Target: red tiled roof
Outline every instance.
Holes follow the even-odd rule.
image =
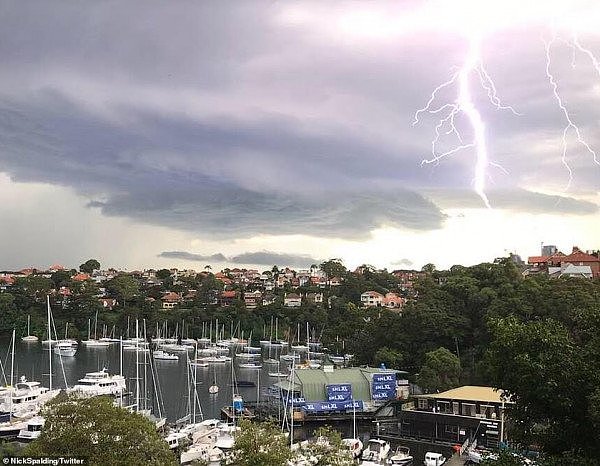
[[[163,301],[172,302],[177,302],[181,299],[179,295],[178,294],[173,292],[170,292],[161,297],[162,302]]]
[[[234,298],[237,296],[237,292],[232,290],[228,290],[230,291],[224,291],[221,293],[221,297],[226,298]]]
[[[533,263],[543,263],[547,262],[547,261],[550,256],[530,256],[528,259],[528,263],[532,264]]]
[[[90,277],[88,274],[84,273],[78,273],[72,277],[72,280],[77,281],[84,281],[90,279]]]
[[[600,258],[596,256],[585,253],[578,248],[574,246],[572,253],[561,258],[563,262],[599,262]]]

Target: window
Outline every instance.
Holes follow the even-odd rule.
[[[460,414],[459,407],[459,403],[457,402],[453,402],[452,405],[452,410],[453,414],[458,415]]]
[[[466,416],[475,417],[476,415],[476,404],[464,403],[462,405],[462,415]]]
[[[427,410],[428,408],[428,400],[424,398],[419,398],[418,401],[418,408],[423,410]]]
[[[457,434],[458,432],[458,426],[448,425],[446,425],[445,428],[445,432],[448,433]]]

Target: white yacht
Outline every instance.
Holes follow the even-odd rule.
[[[71,357],[75,356],[77,349],[73,346],[71,342],[67,341],[59,341],[53,348],[53,352],[58,355],[63,356]]]
[[[361,440],[356,438],[343,438],[341,444],[344,449],[350,452],[354,460],[360,458],[363,448],[363,444]]]
[[[92,396],[108,395],[115,396],[119,395],[126,390],[125,378],[120,375],[109,375],[105,368],[101,370],[103,371],[86,373],[85,377],[78,380],[78,382],[71,390],[85,395]]]
[[[17,436],[17,441],[19,442],[28,443],[33,441],[38,438],[41,434],[45,421],[43,417],[39,416],[35,416],[26,422],[26,427],[22,428],[19,432]]]
[[[19,381],[14,387],[7,387],[0,392],[0,396],[4,395],[0,407],[0,413],[9,413],[15,417],[25,417],[30,414],[38,412],[42,405],[56,396],[61,390],[50,390],[46,387],[42,387],[40,382],[32,381],[27,381],[23,375]]]

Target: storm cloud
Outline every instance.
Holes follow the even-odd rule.
[[[419,125],[412,126],[414,111],[426,103],[431,91],[464,59],[467,44],[463,37],[424,30],[406,36],[372,37],[339,22],[358,7],[352,2],[327,7],[319,2],[304,2],[300,5],[209,1],[175,7],[168,2],[120,2],[117,13],[110,1],[87,5],[64,2],[12,3],[4,6],[0,27],[0,169],[16,181],[42,182],[73,188],[104,214],[220,238],[237,238],[260,234],[305,234],[320,237],[363,239],[382,226],[424,231],[443,228],[446,206],[481,207],[483,202],[467,190],[472,185],[474,156],[468,149],[432,165],[420,166],[421,159],[429,157],[436,116],[424,114]],[[543,48],[536,28],[506,31],[488,39],[482,52],[504,101],[513,104],[521,116],[493,108],[480,88],[474,96],[486,121],[490,157],[511,172],[493,171],[490,197],[494,208],[536,213],[597,214],[597,205],[569,196],[547,196],[534,191],[564,185],[567,174],[560,155],[564,116],[556,106],[546,77]],[[571,72],[571,51],[561,45],[552,50],[553,67],[584,134],[592,145],[600,144],[594,126],[599,117],[593,70],[580,55],[577,75]],[[582,145],[570,140],[568,157],[577,189],[593,191],[599,188],[600,171]],[[363,7],[377,14],[388,11],[401,16],[404,12],[386,2]],[[452,102],[455,90],[445,89],[438,98]],[[466,139],[472,137],[465,121],[457,121]],[[457,142],[446,139],[439,144],[443,151]]]
[[[220,253],[205,255],[181,251],[167,251],[159,253],[159,257],[186,260],[200,262],[227,262],[235,264],[270,265],[292,266],[303,267],[309,267],[314,264],[319,264],[322,260],[313,258],[307,255],[286,253],[280,253],[268,251],[248,252],[242,253],[228,258]]]

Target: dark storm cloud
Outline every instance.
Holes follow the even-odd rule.
[[[164,251],[159,254],[158,257],[174,259],[181,259],[190,261],[209,262],[226,262],[227,258],[221,253],[217,253],[210,255],[204,255],[198,254],[182,251]]]
[[[321,260],[313,258],[307,255],[284,253],[279,253],[267,251],[249,252],[242,253],[228,258],[221,253],[217,253],[210,255],[205,255],[181,251],[166,251],[159,253],[159,257],[201,262],[227,262],[235,264],[274,265],[308,267],[314,264],[319,264]]]
[[[445,217],[436,204],[444,199],[422,197],[421,190],[442,189],[461,206],[482,205],[474,196],[461,193],[473,181],[473,154],[467,150],[434,166],[420,166],[421,159],[428,156],[435,119],[424,114],[422,124],[411,127],[413,112],[427,101],[431,90],[445,79],[464,55],[464,41],[427,33],[383,41],[347,43],[314,22],[297,23],[281,20],[289,5],[270,2],[252,3],[209,1],[174,6],[166,2],[123,3],[99,2],[91,6],[65,2],[13,3],[3,7],[0,29],[0,169],[16,180],[45,182],[74,188],[105,214],[226,238],[262,233],[363,238],[380,225],[423,230],[441,228]],[[490,155],[512,173],[494,177],[503,194],[489,194],[495,207],[527,212],[596,212],[591,204],[567,198],[556,199],[519,190],[535,171],[542,181],[555,181],[564,176],[558,141],[564,123],[549,90],[537,31],[520,32],[493,39],[484,50],[487,65],[504,100],[524,114],[520,117],[481,105],[488,129]],[[556,67],[567,88],[578,91],[567,96],[589,136],[597,110],[590,88],[566,73],[570,66]],[[570,153],[576,184],[584,190],[598,188],[598,171],[578,147]],[[453,102],[455,96],[449,88],[439,96]],[[316,3],[305,2],[303,8],[323,7]],[[586,67],[585,83],[592,75]],[[474,97],[483,104],[480,91]]]

